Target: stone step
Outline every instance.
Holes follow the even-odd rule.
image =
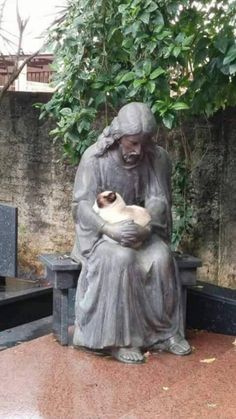
[[[17,278],[6,278],[6,284],[0,286],[0,331],[1,331],[45,317],[52,314],[52,287],[42,281],[30,281]]]
[[[11,328],[5,330],[0,333],[0,351],[5,350],[9,348],[37,338],[51,333],[52,329],[52,316],[49,316],[30,322]]]
[[[187,308],[187,323],[189,327],[211,331],[216,333],[220,333],[232,335],[236,335],[236,290],[221,287],[200,281],[198,281],[197,285],[188,287]]]

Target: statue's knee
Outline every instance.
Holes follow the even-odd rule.
[[[159,246],[157,253],[156,251],[156,256],[155,261],[158,265],[160,261],[163,265],[167,265],[169,266],[172,262],[173,258],[171,250],[168,245],[163,244],[160,248]]]
[[[130,264],[134,263],[135,259],[135,251],[132,249],[127,247],[117,246],[116,254],[117,262],[119,265],[120,266],[126,266]]]
[[[112,259],[115,257],[117,265],[118,266],[126,266],[130,264],[130,263],[134,263],[136,256],[136,251],[130,248],[121,246],[122,245],[111,243],[107,241],[102,243],[99,250],[100,254],[103,255],[105,254],[107,259]]]

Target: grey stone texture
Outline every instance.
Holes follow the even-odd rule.
[[[53,287],[53,332],[58,341],[63,345],[67,345],[69,337],[68,331],[70,311],[69,313],[71,295],[70,291],[74,290],[75,291],[81,269],[81,264],[75,262],[71,259],[63,254],[45,254],[40,256],[40,259],[45,267],[45,276],[48,281]],[[74,303],[73,305],[73,317],[74,315]]]
[[[236,254],[235,250],[236,236],[236,146],[236,108],[230,108],[216,114],[210,120],[202,119],[196,119],[182,125],[180,129],[167,134],[161,135],[163,143],[165,143],[174,158],[180,158],[179,144],[183,144],[188,151],[189,159],[192,170],[192,184],[193,188],[192,201],[194,212],[194,227],[189,241],[185,243],[183,250],[200,258],[204,265],[198,269],[199,280],[210,282],[223,287],[236,288]]]
[[[9,277],[17,275],[17,208],[5,205],[0,205],[0,277]]]
[[[11,92],[5,97],[0,109],[0,203],[9,204],[18,207],[19,221],[19,275],[25,275],[30,278],[40,273],[41,264],[38,260],[38,255],[43,252],[48,252],[52,250],[64,251],[72,248],[74,229],[71,214],[71,204],[72,190],[75,173],[74,168],[59,161],[62,155],[58,145],[53,144],[53,141],[48,132],[54,127],[51,121],[39,121],[39,110],[32,106],[38,102],[47,102],[50,96],[49,94],[15,93]]]
[[[58,251],[70,252],[74,239],[74,228],[71,215],[72,190],[76,169],[59,161],[62,154],[58,145],[54,143],[48,133],[53,126],[52,121],[38,121],[39,111],[32,107],[34,103],[47,101],[51,95],[9,92],[0,108],[0,203],[16,206],[19,212],[19,259],[20,271],[31,277],[39,273],[38,254]],[[180,132],[173,132],[164,138],[164,142],[175,159],[178,142],[188,142],[192,151],[193,179],[195,190],[193,201],[195,209],[196,222],[191,242],[186,245],[186,251],[202,259],[203,267],[198,269],[201,280],[236,289],[236,254],[234,244],[236,240],[236,147],[235,143],[236,129],[236,107],[217,114],[208,124],[205,120],[197,120],[183,126]]]
[[[194,143],[196,167],[193,177],[195,187],[197,192],[195,196],[195,204],[197,219],[193,243],[193,248],[202,259],[204,263],[201,273],[203,279],[225,287],[236,288],[236,254],[235,250],[236,236],[236,168],[235,164],[236,160],[236,108],[217,113],[211,121],[211,127],[205,127],[205,135],[197,136]]]

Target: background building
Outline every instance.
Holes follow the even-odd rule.
[[[19,76],[15,81],[10,87],[9,90],[14,91],[42,92],[53,92],[54,90],[50,85],[52,78],[53,71],[51,70],[50,66],[53,60],[53,55],[49,54],[39,54],[32,59],[23,69]],[[13,55],[2,55],[0,58],[0,88],[5,85],[13,69],[15,62],[16,57]],[[27,56],[22,54],[19,61],[20,66],[22,62]]]

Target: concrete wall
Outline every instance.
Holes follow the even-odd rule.
[[[220,191],[219,204],[219,217],[221,221],[219,227],[219,236],[218,271],[218,282],[226,286],[236,288],[236,109],[231,109],[223,114],[222,115],[222,136],[223,140],[220,157],[221,161]]]
[[[47,101],[50,96],[45,94],[15,93],[11,92],[5,97],[0,109],[0,202],[17,206],[19,215],[19,257],[20,273],[32,277],[37,273],[40,265],[37,259],[39,253],[57,250],[66,250],[71,248],[73,239],[73,225],[71,215],[71,205],[72,187],[75,174],[75,169],[60,162],[61,154],[58,146],[54,145],[52,139],[48,134],[51,128],[50,122],[38,121],[39,111],[32,107],[34,103]]]
[[[73,183],[76,169],[59,161],[61,156],[60,147],[54,144],[48,133],[52,127],[51,122],[39,121],[39,112],[32,105],[37,102],[46,102],[50,96],[45,94],[15,93],[11,92],[5,98],[0,109],[0,202],[15,205],[19,210],[19,255],[21,272],[32,277],[39,272],[38,254],[58,250],[70,250],[74,237],[74,232],[71,214],[71,202]],[[236,236],[236,165],[236,148],[235,144],[236,128],[236,109],[230,109],[213,117],[210,124],[199,120],[187,124],[179,130],[164,137],[164,144],[172,150],[173,158],[177,154],[178,144],[184,141],[191,150],[191,156],[193,171],[193,183],[195,191],[193,202],[195,210],[195,227],[190,241],[186,245],[186,250],[203,258],[203,267],[200,271],[200,279],[236,289],[236,254],[235,250]]]
[[[236,108],[232,108],[216,114],[210,121],[198,119],[185,124],[179,129],[164,136],[164,141],[174,159],[183,155],[183,145],[187,152],[192,172],[191,180],[193,192],[192,201],[194,212],[194,227],[182,250],[189,252],[201,258],[204,266],[199,270],[200,279],[230,288],[236,288],[236,253],[235,249],[236,237],[236,144]],[[182,146],[178,147],[181,142]]]

